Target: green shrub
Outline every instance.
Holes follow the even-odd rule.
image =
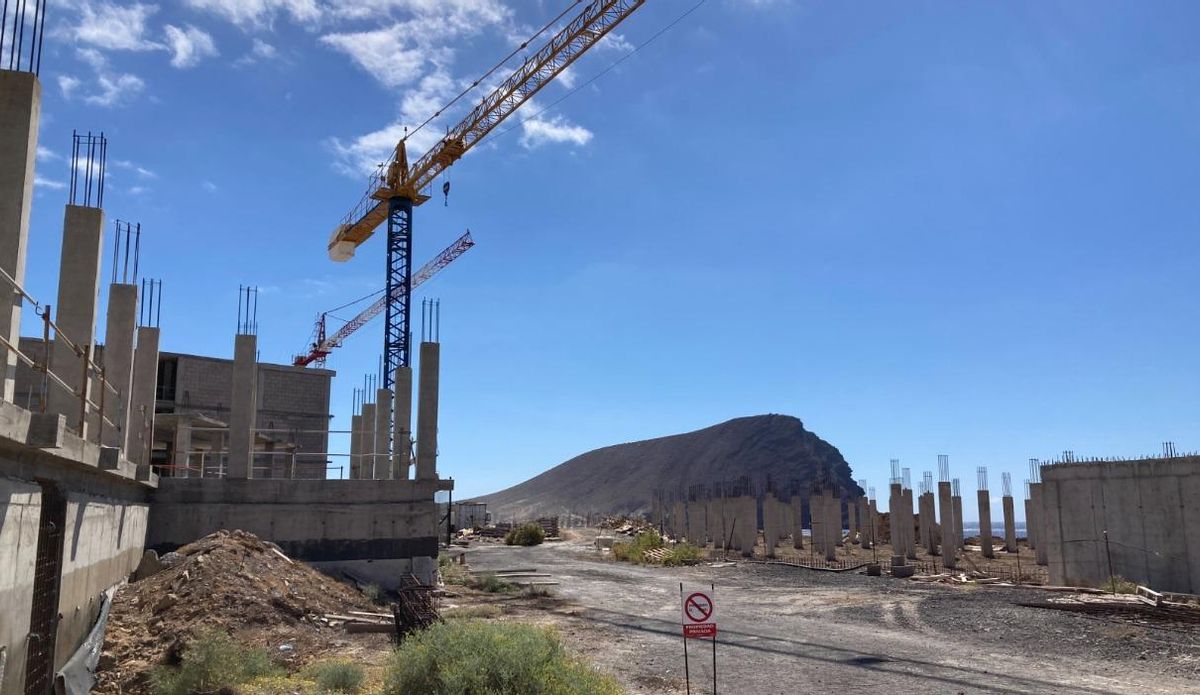
[[[514,584],[500,578],[493,574],[482,574],[477,576],[472,576],[468,581],[468,586],[474,589],[484,591],[490,593],[509,593],[517,590],[518,587]]]
[[[442,618],[447,620],[480,619],[497,618],[504,614],[501,606],[492,604],[482,604],[484,605],[464,606],[454,607],[443,610],[441,614]]]
[[[365,678],[365,670],[357,664],[344,660],[334,660],[319,663],[312,667],[312,673],[318,689],[323,692],[355,693],[360,690]]]
[[[539,545],[543,543],[545,538],[545,533],[541,526],[535,523],[526,523],[512,529],[506,534],[505,541],[506,545],[531,546]]]
[[[379,585],[372,583],[363,587],[361,591],[365,597],[373,603],[379,604],[384,603],[385,593]]]
[[[1137,594],[1138,583],[1128,580],[1118,575],[1113,577],[1111,581],[1104,583],[1101,588],[1119,594]]]
[[[685,542],[677,544],[667,552],[663,559],[664,566],[677,566],[687,564],[693,564],[701,560],[701,551],[697,547]]]
[[[614,543],[612,547],[612,553],[616,560],[637,563],[646,563],[645,552],[663,547],[663,542],[659,532],[648,530],[640,533],[630,541]]]
[[[387,695],[471,695],[477,693],[524,695],[619,695],[621,689],[615,681],[567,654],[553,631],[531,625],[472,621],[455,621],[435,625],[407,639],[391,658],[385,670],[383,693]]]
[[[259,677],[277,674],[279,670],[270,660],[265,651],[249,648],[234,641],[230,636],[218,630],[210,630],[200,634],[184,648],[180,667],[156,666],[150,673],[151,688],[155,695],[192,695],[198,693],[212,693],[244,683]]]

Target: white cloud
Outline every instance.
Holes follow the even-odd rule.
[[[523,120],[521,124],[523,133],[520,141],[522,145],[528,149],[533,149],[548,144],[570,144],[581,146],[588,144],[595,135],[585,127],[569,123],[565,118],[558,116],[547,119],[539,116]]]
[[[277,16],[284,14],[299,22],[313,22],[321,17],[321,9],[315,0],[185,0],[185,4],[193,8],[215,14],[244,29],[264,28],[269,27]]]
[[[38,161],[54,161],[61,160],[62,156],[50,149],[39,145],[36,151],[36,157]]]
[[[57,78],[58,84],[63,97],[69,100],[77,87],[81,84],[81,79],[67,75],[59,75]]]
[[[62,190],[66,188],[66,184],[60,181],[44,178],[35,174],[34,184],[35,186],[54,190]]]
[[[157,179],[158,175],[153,171],[145,168],[129,160],[113,160],[111,163],[114,168],[126,170],[134,172],[139,178],[147,180]]]
[[[89,104],[106,107],[115,106],[129,101],[144,90],[145,82],[136,75],[125,73],[118,73],[111,70],[107,60],[101,52],[92,48],[82,48],[77,50],[78,57],[93,68],[96,76],[88,83],[97,89],[89,94],[82,95],[83,101]],[[83,84],[80,79],[70,76],[58,76],[58,83],[65,99],[72,99]]]
[[[188,25],[184,28],[180,28],[173,25],[166,25],[164,29],[168,48],[172,52],[171,65],[177,68],[192,68],[205,58],[218,56],[218,52],[212,36],[206,32],[192,25]]]
[[[77,41],[107,50],[123,50],[142,51],[156,49],[162,46],[145,39],[147,19],[158,11],[157,6],[138,3],[123,6],[108,2],[95,2],[86,1],[79,7],[80,23],[69,32]]]
[[[207,191],[211,193],[215,193],[218,189],[217,184],[207,180],[202,182],[202,187]]]
[[[136,196],[145,194],[145,193],[149,192],[149,188],[141,186],[134,186],[129,189],[129,193]]]

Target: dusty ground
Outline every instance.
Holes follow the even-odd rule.
[[[603,669],[618,676],[632,693],[683,693],[683,647],[679,632],[679,582],[690,588],[716,584],[721,628],[718,656],[720,690],[734,689],[747,694],[818,692],[834,688],[851,692],[875,688],[901,693],[1064,693],[1080,695],[1128,693],[1140,695],[1200,693],[1200,630],[1156,629],[1015,604],[1045,598],[1045,592],[1030,589],[962,588],[848,574],[823,573],[790,567],[744,564],[728,567],[661,568],[636,566],[598,559],[587,537],[530,548],[485,545],[466,551],[473,571],[535,566],[561,582],[553,599],[483,596],[466,591],[458,602],[500,602],[507,618],[557,625],[571,645]],[[693,692],[711,692],[711,644],[691,642]]]

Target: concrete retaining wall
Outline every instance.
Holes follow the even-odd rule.
[[[1043,537],[1051,583],[1101,586],[1109,581],[1109,556],[1114,574],[1158,590],[1200,594],[1200,456],[1136,461],[1060,464],[1043,468],[1041,513]],[[1108,533],[1107,552],[1104,531]]]
[[[438,553],[436,492],[451,487],[452,481],[366,480],[288,480],[174,479],[162,479],[154,497],[147,546],[163,553],[221,529],[242,529],[277,544],[289,555],[308,562],[350,568],[386,561],[424,573],[433,567],[425,561],[412,562],[414,558],[435,559]],[[389,583],[398,582],[398,574]]]

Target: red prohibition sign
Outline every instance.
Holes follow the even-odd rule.
[[[713,612],[713,604],[711,599],[707,595],[697,592],[688,596],[684,603],[685,609],[685,614],[690,621],[697,623],[704,623],[709,619]]]

